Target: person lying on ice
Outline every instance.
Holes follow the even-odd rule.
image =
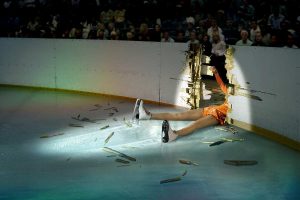
[[[152,113],[145,109],[143,105],[143,101],[141,99],[137,99],[134,109],[134,118],[141,120],[164,120],[162,124],[162,142],[165,143],[173,141],[179,136],[184,136],[189,134],[193,132],[198,129],[210,126],[219,124],[223,125],[225,123],[225,119],[228,111],[228,105],[227,100],[221,105],[216,105],[187,111],[178,113]],[[195,121],[188,126],[178,130],[172,130],[169,124],[168,120],[180,121],[187,120]],[[215,67],[211,67],[210,69],[213,73],[223,93],[227,94],[227,87],[223,82]]]

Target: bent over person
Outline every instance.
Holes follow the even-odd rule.
[[[198,129],[210,126],[219,124],[223,125],[225,123],[225,119],[228,111],[228,104],[226,99],[222,105],[215,105],[203,108],[196,109],[178,113],[152,113],[145,109],[143,105],[143,101],[141,99],[137,99],[134,109],[134,118],[141,120],[164,120],[162,124],[162,142],[166,143],[175,140],[179,136],[184,136],[189,134],[193,132]],[[172,130],[169,124],[168,120],[180,121],[187,120],[195,121],[188,126],[178,130]],[[223,82],[218,72],[215,67],[210,67],[211,71],[213,72],[217,82],[223,92],[223,93],[227,94],[227,87]]]

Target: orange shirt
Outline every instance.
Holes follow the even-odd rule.
[[[225,119],[228,111],[228,104],[227,99],[224,103],[218,106],[210,106],[203,109],[203,115],[205,116],[210,115],[217,119],[221,125],[225,123]],[[223,93],[227,94],[227,88],[223,81],[222,80],[218,73],[214,73],[216,80],[220,87],[223,92]]]

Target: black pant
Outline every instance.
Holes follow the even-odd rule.
[[[211,66],[215,66],[218,71],[218,72],[224,83],[228,83],[229,82],[226,76],[227,71],[225,67],[225,63],[226,57],[224,56],[217,56],[213,54],[211,57],[210,64]]]

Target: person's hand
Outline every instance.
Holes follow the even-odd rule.
[[[213,66],[211,66],[210,69],[212,72],[212,73],[216,74],[214,73],[217,73],[217,69]]]

